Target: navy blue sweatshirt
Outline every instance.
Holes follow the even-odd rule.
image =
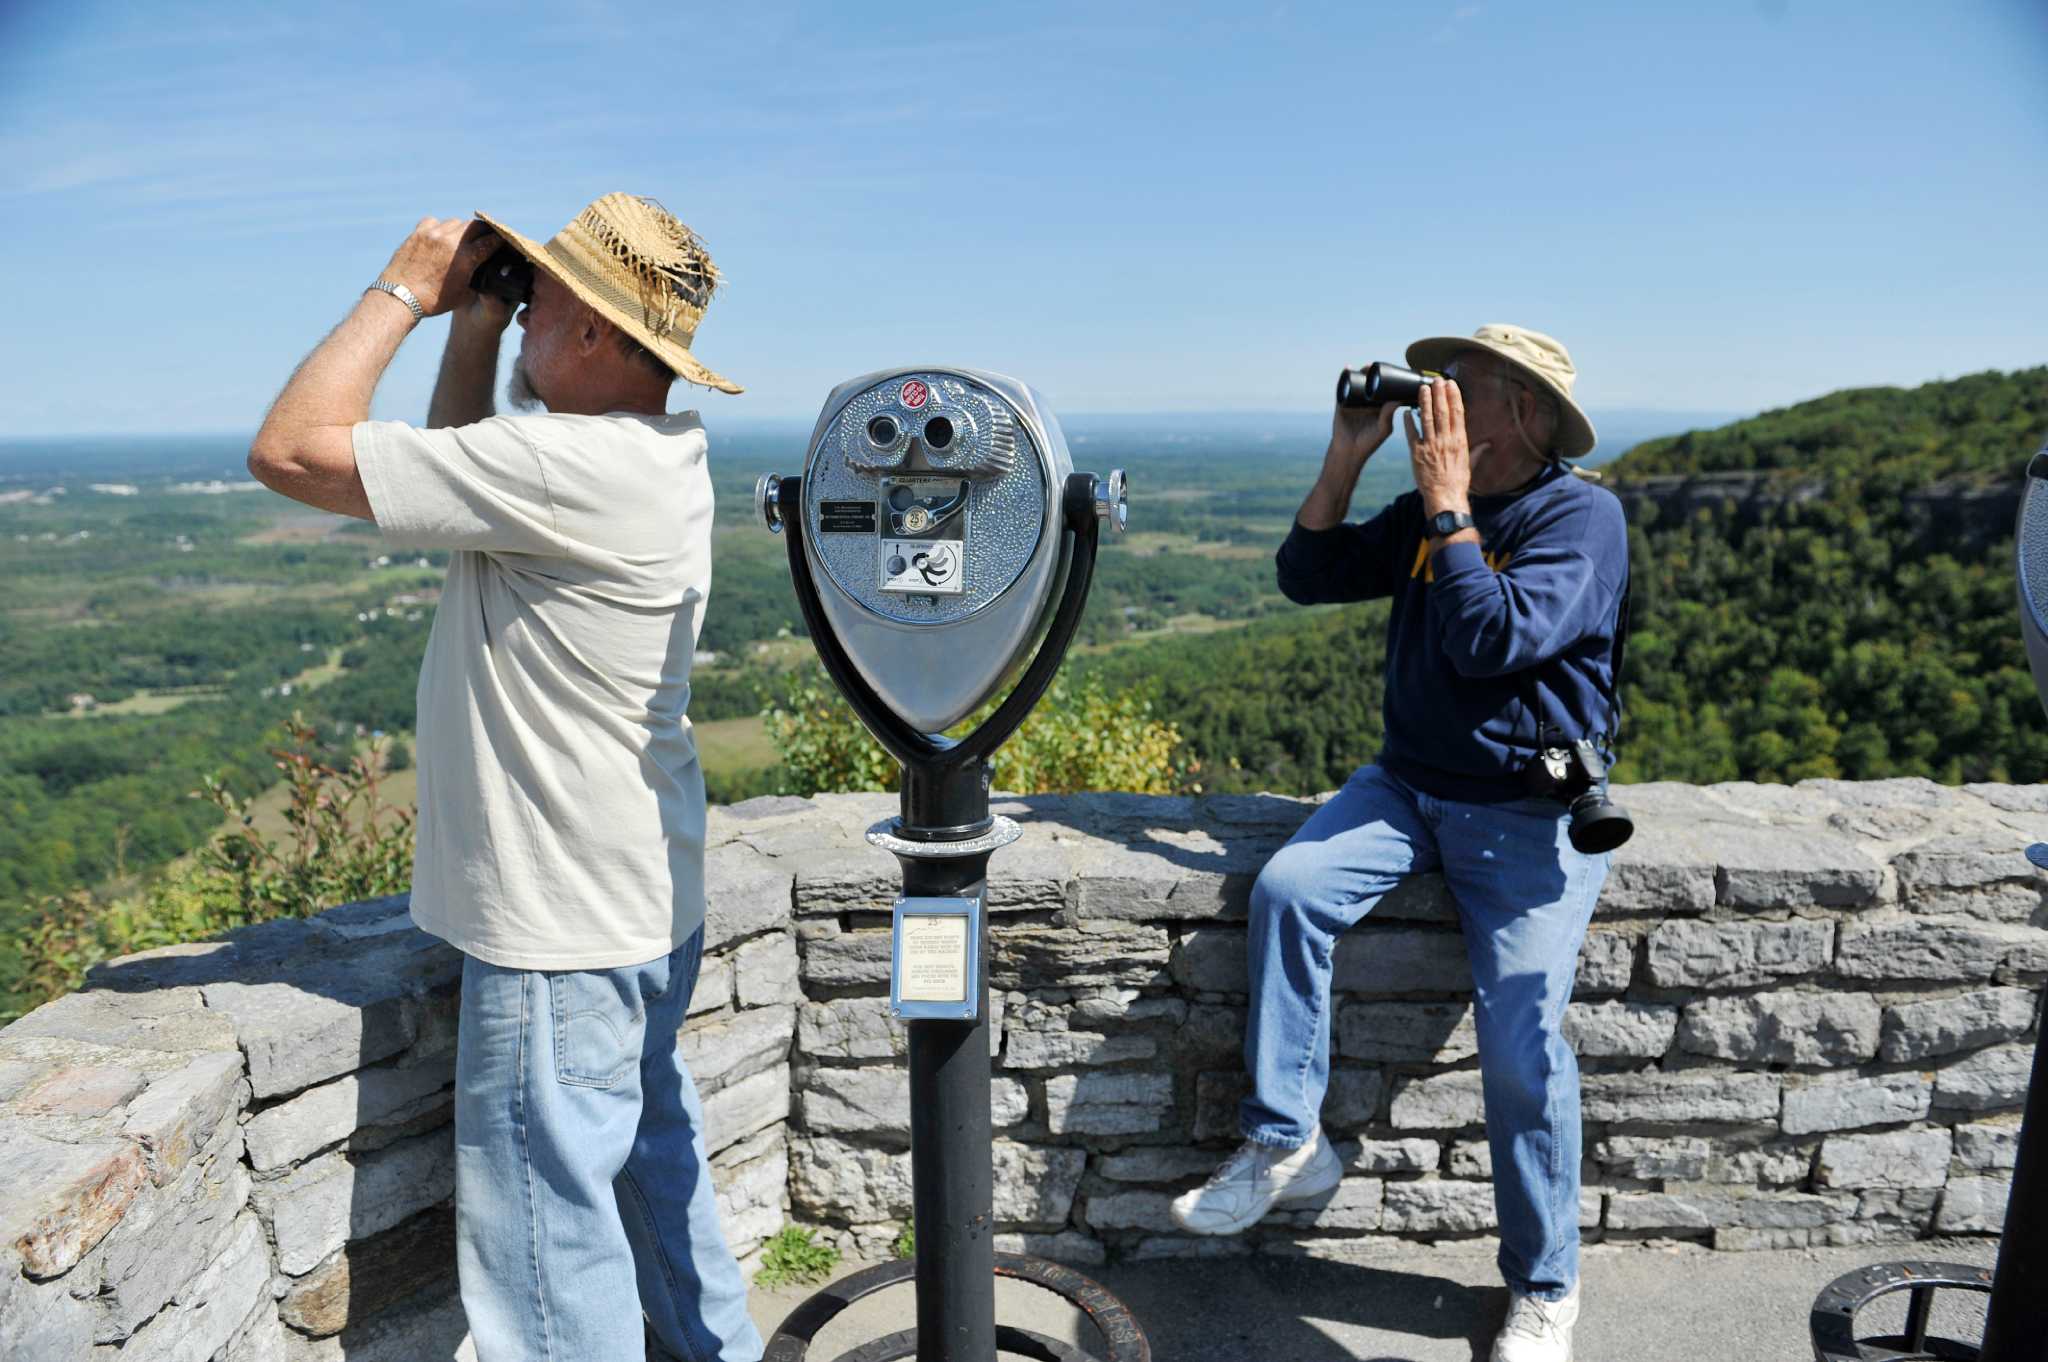
[[[1520,492],[1469,499],[1482,544],[1452,543],[1430,556],[1419,492],[1404,493],[1369,520],[1315,532],[1296,525],[1277,554],[1279,589],[1299,605],[1392,598],[1385,675],[1385,737],[1378,763],[1433,796],[1472,802],[1497,802],[1524,796],[1520,773],[1536,746],[1535,703],[1543,721],[1562,726],[1568,738],[1602,737],[1618,724],[1609,701],[1618,607],[1628,574],[1625,517],[1617,497],[1553,464]]]

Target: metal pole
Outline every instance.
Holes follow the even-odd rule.
[[[907,1023],[914,1226],[916,1240],[917,1362],[996,1362],[990,1031],[987,972],[983,969],[975,1022],[914,1020]],[[985,897],[988,853],[956,859],[901,858],[905,896]],[[986,794],[980,795],[978,811],[957,805],[946,812],[947,825],[957,826],[986,816]],[[984,910],[979,948],[987,960],[987,915]]]
[[[2041,1044],[2042,1015],[2037,1011],[2036,1052],[2020,1134],[2014,1177],[2009,1197],[1981,1352],[1981,1362],[2041,1362],[2048,1357],[2048,1047]]]

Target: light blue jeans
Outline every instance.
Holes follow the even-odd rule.
[[[1578,1066],[1560,1031],[1582,939],[1607,871],[1609,856],[1581,854],[1569,844],[1563,807],[1544,799],[1480,805],[1433,798],[1377,766],[1366,766],[1311,818],[1262,870],[1252,893],[1249,929],[1251,1006],[1245,1053],[1254,1088],[1241,1107],[1242,1133],[1260,1144],[1298,1148],[1315,1128],[1329,1079],[1332,956],[1336,940],[1407,875],[1441,869],[1457,904],[1475,987],[1475,1014],[1503,1275],[1511,1289],[1552,1300],[1569,1293],[1578,1276],[1578,1206],[1581,1141]]]
[[[480,1362],[580,1362],[653,1358],[666,1362],[760,1362],[764,1346],[746,1310],[746,1285],[720,1231],[698,1095],[674,1043],[698,975],[702,930],[672,953],[640,965],[591,972],[506,969],[466,956],[463,970],[456,1087],[456,1199],[459,1287]]]

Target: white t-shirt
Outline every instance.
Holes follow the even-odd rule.
[[[705,433],[694,411],[666,416],[544,414],[494,417],[467,427],[425,430],[394,422],[363,422],[352,429],[354,453],[377,525],[395,546],[454,549],[417,688],[419,820],[410,915],[420,928],[493,965],[536,969],[607,969],[662,957],[703,922],[704,787],[686,709],[692,658],[710,583],[712,503]]]

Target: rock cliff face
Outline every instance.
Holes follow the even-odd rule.
[[[1584,1071],[1584,1232],[1589,1239],[1696,1239],[1724,1249],[1897,1240],[2000,1229],[2048,964],[2048,882],[2019,852],[2048,834],[2048,788],[1892,782],[1627,787],[1639,833],[1614,859],[1565,1022]],[[86,988],[0,1032],[0,1360],[124,1355],[212,1361],[418,1357],[463,1331],[453,1285],[450,1092],[460,959],[383,900],[102,965]],[[991,865],[996,1211],[1006,1245],[1086,1264],[1114,1255],[1365,1253],[1383,1238],[1485,1237],[1495,1225],[1466,968],[1454,905],[1436,876],[1408,882],[1339,946],[1326,1122],[1348,1165],[1344,1183],[1322,1203],[1278,1213],[1238,1240],[1189,1240],[1174,1232],[1165,1208],[1235,1144],[1245,997],[1243,916],[1255,872],[1317,802],[1264,796],[1178,799],[1086,794],[1004,802],[1026,834]],[[910,1209],[905,1035],[885,1014],[894,861],[861,840],[891,796],[755,800],[711,815],[709,953],[679,1044],[701,1088],[728,1236],[745,1255],[787,1219],[815,1226],[853,1253],[886,1255]]]
[[[1641,522],[1652,509],[1657,523],[1685,519],[1701,510],[1716,511],[1731,504],[1738,523],[1754,523],[1780,507],[1811,502],[1827,495],[1824,480],[1745,471],[1690,474],[1665,474],[1618,479],[1611,485],[1633,522]],[[1990,484],[1956,481],[1935,482],[1906,493],[1903,504],[1908,521],[1920,535],[1947,548],[1980,548],[2012,533],[2025,484],[2018,479]]]

